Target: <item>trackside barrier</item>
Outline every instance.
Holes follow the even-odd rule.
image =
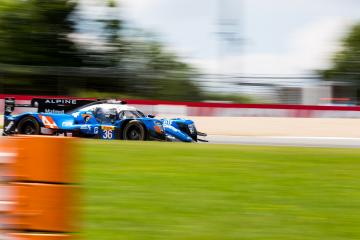
[[[180,102],[176,101],[148,100],[122,99],[124,100],[148,114],[156,115],[161,117],[174,116],[178,117],[185,116],[198,116],[221,117],[280,117],[303,118],[360,118],[360,106],[331,106],[309,105],[297,105],[275,104],[239,104],[225,103],[203,102]],[[0,110],[4,109],[4,97],[14,97],[19,104],[29,104],[32,98],[57,98],[61,99],[68,98],[77,99],[73,97],[57,96],[31,96],[0,94]],[[33,111],[35,110],[30,108],[28,109],[21,109],[21,111]],[[94,100],[96,99],[83,98],[83,100]],[[19,113],[20,110],[15,110],[14,114]]]
[[[8,240],[69,240],[75,239],[74,233],[77,229],[75,218],[77,216],[78,188],[75,184],[77,182],[76,175],[76,156],[74,144],[74,139],[55,137],[46,137],[42,136],[34,137],[21,137],[0,140],[0,225],[0,239]]]

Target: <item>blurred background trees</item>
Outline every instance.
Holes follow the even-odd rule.
[[[69,95],[107,97],[127,97],[180,100],[202,100],[202,94],[199,87],[193,81],[198,75],[195,69],[183,62],[173,53],[166,50],[159,41],[148,38],[139,31],[132,31],[126,28],[122,20],[110,14],[108,18],[91,20],[83,19],[78,16],[76,1],[66,0],[29,0],[25,1],[17,0],[0,0],[0,92],[17,94],[58,95]],[[97,22],[95,31],[101,36],[100,43],[94,44],[79,41],[79,36],[89,34],[83,30],[79,31],[79,26],[89,24],[89,21]],[[109,1],[107,7],[109,11],[118,7],[114,1]]]
[[[249,2],[242,5],[237,0],[218,1],[218,6],[214,8],[201,4],[194,6],[192,19],[184,22],[178,17],[192,7],[192,3],[179,0],[169,4],[162,0],[164,10],[152,9],[152,4],[146,7],[149,12],[163,11],[158,18],[150,14],[148,19],[159,21],[173,18],[167,11],[172,11],[179,6],[184,6],[181,13],[173,17],[174,22],[170,21],[161,27],[155,24],[152,30],[161,30],[167,45],[163,44],[159,37],[145,29],[136,29],[133,24],[142,24],[147,18],[137,22],[141,17],[131,13],[135,9],[142,9],[135,3],[131,12],[129,7],[133,1],[129,0],[123,5],[124,0],[0,0],[0,93],[46,95],[68,95],[86,97],[148,98],[157,99],[200,101],[256,102],[296,104],[356,104],[360,101],[360,85],[360,75],[359,71],[360,59],[360,24],[355,25],[343,42],[343,48],[335,55],[331,69],[317,71],[313,70],[328,68],[327,61],[330,51],[336,27],[340,33],[347,26],[335,24],[334,28],[326,23],[324,33],[330,36],[316,42],[316,35],[311,26],[324,23],[318,19],[316,7],[309,26],[303,21],[288,22],[296,28],[284,28],[279,19],[274,19],[272,41],[268,41],[260,35],[266,31],[266,18],[255,18],[241,14],[243,9],[256,9],[257,3]],[[196,10],[206,10],[208,16],[201,20],[197,18]],[[314,8],[305,2],[301,4],[303,11],[296,16],[304,15],[308,8]],[[299,44],[290,36],[292,31],[299,35]],[[338,7],[344,5],[345,10],[356,4],[338,3]],[[278,6],[289,11],[293,11],[292,6]],[[184,26],[179,37],[177,24]],[[195,65],[202,69],[202,73],[195,69]],[[243,18],[250,19],[250,26]],[[258,29],[249,32],[245,29]],[[268,9],[268,15],[274,14]],[[193,33],[199,29],[200,34]],[[190,60],[194,65],[185,62]],[[352,17],[356,22],[356,14]],[[302,31],[303,27],[309,31]]]
[[[360,22],[352,28],[348,34],[343,40],[342,46],[342,50],[336,54],[333,60],[333,67],[330,69],[323,72],[325,78],[328,79],[348,81],[357,85],[360,86]]]
[[[51,89],[58,90],[57,77],[57,67],[78,67],[82,66],[82,61],[79,51],[73,42],[68,39],[67,35],[74,31],[75,23],[70,20],[70,16],[76,6],[69,1],[43,1],[39,0],[27,1],[21,1],[1,0],[0,9],[0,64],[2,87],[2,92],[11,92],[36,93],[40,94],[51,93]]]
[[[353,95],[354,101],[360,104],[360,22],[359,24],[354,25],[342,42],[342,50],[335,55],[333,59],[333,67],[322,72],[323,79],[338,82],[333,85],[340,85],[336,88],[339,90],[335,93],[336,97],[344,97]],[[353,94],[349,93],[353,92]]]

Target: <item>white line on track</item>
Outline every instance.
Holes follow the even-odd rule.
[[[260,138],[265,138],[282,139],[312,139],[317,140],[315,139],[322,140],[360,140],[360,138],[346,137],[315,137],[297,136],[264,136]],[[256,137],[258,136],[253,136]]]
[[[210,143],[229,144],[255,145],[283,146],[295,146],[318,147],[341,147],[360,148],[360,138],[334,137],[317,137],[295,136],[227,136],[215,135],[211,135],[206,138]]]

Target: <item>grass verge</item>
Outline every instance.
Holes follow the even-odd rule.
[[[85,141],[83,148],[84,156],[84,174],[83,182],[85,190],[84,202],[85,210],[83,236],[88,240],[106,240],[123,239],[132,240],[193,239],[206,240],[219,239],[223,240],[238,239],[289,239],[293,240],[316,239],[360,239],[360,150],[350,149],[336,149],[238,146],[224,145],[179,144],[146,142],[123,142]]]

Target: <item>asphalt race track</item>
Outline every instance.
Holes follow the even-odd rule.
[[[360,148],[360,138],[352,138],[330,137],[293,137],[271,136],[233,136],[215,135],[211,135],[205,138],[210,143],[199,143],[202,144],[227,144],[250,145],[273,146],[292,146],[315,147],[320,147],[343,148]],[[0,135],[2,135],[2,128],[0,131]]]
[[[227,144],[255,145],[274,146],[293,146],[316,147],[320,147],[343,148],[356,148],[360,147],[360,138],[352,138],[330,137],[294,137],[272,136],[227,136],[213,135],[207,137],[208,143]]]

